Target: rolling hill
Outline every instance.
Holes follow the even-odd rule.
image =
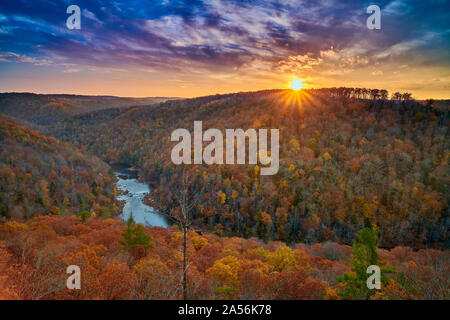
[[[0,93],[0,113],[8,115],[40,125],[47,125],[53,122],[67,118],[77,114],[99,110],[110,108],[114,108],[135,105],[149,105],[176,98],[153,97],[149,98],[126,98],[110,96],[100,96],[62,95],[47,95],[28,93]]]
[[[312,90],[297,94],[275,90],[206,97],[166,102],[156,105],[112,108],[79,114],[43,126],[5,114],[2,118],[38,129],[68,142],[64,142],[2,120],[0,126],[0,297],[8,299],[179,299],[183,297],[182,273],[187,275],[186,290],[188,299],[355,299],[352,282],[339,280],[337,276],[351,277],[350,270],[358,261],[356,246],[352,250],[347,244],[356,238],[359,245],[369,246],[360,239],[360,231],[381,232],[383,249],[376,249],[381,264],[393,269],[382,289],[370,294],[370,299],[448,299],[448,250],[440,251],[429,247],[448,248],[448,112],[411,101],[355,98],[334,90]],[[183,168],[172,164],[170,133],[177,128],[192,129],[194,120],[202,120],[205,128],[280,128],[280,170],[275,176],[260,176],[255,165],[188,165]],[[98,158],[109,161],[126,162],[139,168],[142,177],[153,186],[150,202],[161,211],[178,209],[177,195],[183,173],[189,176],[188,192],[197,197],[192,213],[195,231],[188,230],[184,245],[182,232],[175,226],[167,228],[138,226],[107,218],[117,211],[113,177],[108,165]],[[81,290],[69,290],[65,287],[67,266],[73,264],[82,267],[84,284]],[[184,247],[189,266],[185,274],[182,269]]]
[[[68,143],[63,143],[52,137],[48,137],[22,127],[0,120],[0,218],[24,219],[49,214],[58,215],[81,214],[90,215],[94,214],[106,217],[117,214],[119,209],[115,197],[115,178],[107,164],[95,157],[85,155]]]
[[[176,143],[170,141],[171,132],[178,128],[185,128],[192,132],[193,120],[203,120],[203,128],[216,128],[223,130],[230,128],[278,128],[280,132],[280,169],[277,175],[263,177],[255,174],[257,169],[252,165],[187,165],[186,169],[191,178],[192,190],[202,198],[192,214],[200,227],[223,235],[256,236],[264,239],[311,243],[329,240],[350,244],[356,231],[368,224],[375,225],[381,229],[383,246],[407,245],[418,248],[430,246],[449,248],[448,185],[449,168],[448,110],[437,109],[411,100],[389,100],[378,97],[360,97],[354,89],[333,89],[304,90],[300,93],[278,90],[212,96],[162,103],[151,108],[137,107],[99,111],[75,116],[70,119],[54,123],[48,129],[48,134],[83,147],[107,161],[127,162],[140,168],[142,177],[153,186],[152,197],[155,206],[164,211],[176,207],[175,195],[183,169],[170,161],[171,150]]]

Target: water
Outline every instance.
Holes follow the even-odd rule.
[[[117,199],[126,201],[120,218],[125,221],[130,217],[131,213],[135,222],[148,226],[155,226],[168,227],[170,224],[169,219],[163,215],[159,214],[155,209],[143,203],[143,198],[150,190],[149,185],[139,182],[137,179],[137,173],[126,168],[123,166],[118,169],[116,165],[116,175],[118,179],[117,188],[123,191],[128,191],[128,193],[119,195]]]

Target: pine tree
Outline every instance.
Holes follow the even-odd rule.
[[[79,207],[79,211],[76,214],[81,217],[80,218],[82,223],[85,224],[87,219],[90,217],[90,213],[85,207],[83,203],[81,203]]]
[[[391,278],[387,275],[395,271],[391,268],[382,268],[387,263],[381,260],[377,251],[377,248],[379,244],[379,230],[372,227],[365,227],[358,232],[352,248],[352,258],[350,262],[352,266],[351,272],[347,272],[341,277],[337,277],[338,284],[338,295],[345,299],[365,300],[369,299],[376,294],[377,290],[375,289],[369,289],[367,286],[367,280],[370,274],[367,274],[367,268],[372,265],[379,266],[381,271],[381,283],[382,287],[387,285]]]
[[[146,254],[146,250],[153,247],[153,243],[150,243],[151,238],[145,231],[144,227],[139,224],[135,224],[131,214],[127,222],[127,228],[123,235],[123,239],[119,241],[120,243],[136,257],[140,256],[144,256]]]

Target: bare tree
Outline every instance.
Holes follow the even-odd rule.
[[[187,271],[190,265],[187,262],[187,234],[188,230],[192,230],[201,233],[201,231],[195,229],[194,224],[195,221],[192,215],[194,208],[199,204],[200,198],[200,192],[197,192],[190,180],[190,175],[183,166],[181,178],[178,185],[174,191],[173,198],[175,206],[169,206],[160,212],[176,223],[181,229],[183,236],[183,247],[181,251],[183,255],[182,272],[182,277],[181,279],[183,291],[183,299],[188,299],[187,284]]]
[[[189,187],[189,177],[186,173],[184,167],[181,182],[181,187],[175,194],[176,199],[180,207],[180,214],[171,214],[172,218],[178,222],[181,226],[183,235],[183,266],[182,270],[183,280],[183,298],[187,299],[187,236],[187,230],[192,227],[191,213],[197,202],[194,198],[190,192]]]

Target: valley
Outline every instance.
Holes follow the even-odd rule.
[[[448,110],[413,101],[359,99],[348,90],[320,89],[293,93],[284,89],[203,97],[139,106],[119,106],[61,117],[57,114],[45,124],[33,115],[33,106],[25,110],[26,117],[0,105],[0,142],[2,149],[0,160],[0,234],[2,259],[0,296],[10,299],[299,299],[341,299],[358,298],[341,276],[350,274],[356,258],[355,243],[363,243],[362,232],[370,233],[377,239],[377,258],[390,278],[372,299],[448,299],[448,226]],[[280,169],[275,176],[262,176],[259,164],[174,165],[169,157],[175,142],[169,140],[171,132],[177,128],[190,128],[195,119],[202,119],[204,128],[256,128],[280,128]],[[80,265],[89,284],[77,293],[63,288],[66,264]],[[186,286],[175,279],[186,274]]]

